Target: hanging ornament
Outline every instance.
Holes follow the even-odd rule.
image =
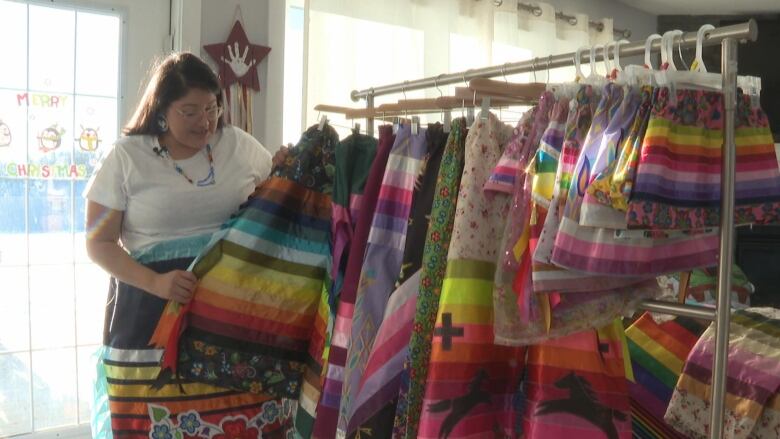
[[[242,25],[240,21],[236,20],[226,42],[214,44],[205,45],[204,49],[217,62],[219,74],[223,87],[228,87],[236,82],[254,90],[260,90],[260,85],[257,73],[257,66],[271,51],[270,47],[250,43]]]

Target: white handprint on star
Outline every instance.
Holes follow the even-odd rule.
[[[256,62],[256,60],[252,60],[249,64],[246,63],[246,59],[250,46],[246,46],[241,56],[238,55],[240,51],[238,42],[234,42],[233,46],[227,45],[230,60],[228,60],[221,56],[222,61],[229,65],[237,78],[243,77]]]

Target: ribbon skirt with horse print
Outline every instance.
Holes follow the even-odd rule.
[[[526,408],[523,426],[524,437],[528,439],[542,439],[572,437],[580,439],[631,439],[631,429],[628,392],[623,353],[623,341],[622,326],[617,322],[611,325],[549,340],[543,343],[528,347],[527,376],[525,383]]]

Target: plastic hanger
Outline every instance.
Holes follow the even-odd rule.
[[[652,34],[646,38],[644,46],[644,66],[630,65],[625,68],[627,83],[633,85],[654,85],[654,68],[651,61],[651,47],[654,40],[662,39],[662,36],[658,34]]]
[[[684,33],[680,30],[671,30],[664,33],[662,37],[661,48],[661,70],[667,70],[676,71],[677,69],[674,63],[674,47],[673,45],[675,37]]]
[[[697,31],[696,52],[696,57],[692,63],[690,71],[677,71],[672,61],[668,69],[664,74],[655,76],[659,85],[663,85],[675,89],[683,88],[686,89],[696,89],[714,91],[720,91],[722,88],[722,75],[717,73],[708,73],[702,57],[703,40],[707,31],[715,28],[710,25],[704,25]],[[761,79],[757,77],[747,76],[738,76],[737,81],[737,85],[756,102],[761,90]],[[669,37],[666,41],[667,49],[670,44],[673,44],[673,38]]]
[[[615,83],[622,85],[631,82],[630,74],[624,71],[622,66],[620,62],[620,46],[630,42],[627,40],[624,39],[610,43],[609,45],[615,44],[613,62],[613,70],[611,71],[611,75]]]
[[[599,89],[604,86],[607,82],[606,77],[598,74],[596,66],[596,53],[597,45],[594,45],[589,48],[589,61],[590,71],[588,76],[581,82],[585,84],[593,86],[595,88]]]
[[[706,24],[701,26],[697,32],[695,52],[695,58],[691,66],[690,70],[694,72],[707,72],[707,70],[702,57],[703,49],[703,39],[705,31],[716,29],[712,24]]]
[[[585,78],[584,74],[582,73],[581,66],[581,56],[580,54],[582,50],[587,50],[589,47],[582,46],[577,49],[574,56],[575,72],[575,82],[579,82]]]
[[[651,50],[652,42],[657,39],[662,39],[663,37],[658,34],[652,34],[646,38],[644,49],[644,66],[651,70],[655,70],[652,64],[650,54],[651,56]]]
[[[631,42],[625,39],[622,39],[614,42],[615,46],[614,53],[614,65],[615,69],[619,72],[624,71],[620,61],[620,46]]]

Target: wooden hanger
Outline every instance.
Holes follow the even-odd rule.
[[[531,101],[537,101],[539,97],[546,89],[546,85],[542,83],[512,83],[484,78],[476,78],[469,81],[468,85],[468,89],[475,91],[480,95],[487,95],[498,98],[514,98]]]
[[[469,107],[479,105],[483,98],[491,98],[491,108],[514,106],[521,105],[532,105],[538,102],[538,95],[534,98],[530,99],[522,98],[517,98],[508,96],[504,96],[480,92],[467,87],[456,87],[454,96],[461,101],[458,106]]]
[[[315,112],[316,111],[332,113],[345,114],[352,111],[359,110],[359,108],[354,108],[339,106],[324,104],[319,104],[314,107]]]
[[[385,120],[402,116],[415,114],[434,113],[477,105],[486,97],[491,98],[490,106],[494,108],[521,105],[534,105],[545,88],[545,84],[508,84],[504,82],[482,79],[472,80],[477,88],[485,91],[477,91],[467,87],[457,87],[454,96],[441,96],[437,98],[411,99],[403,99],[393,103],[386,103],[373,108],[353,108],[323,104],[319,104],[313,108],[318,111],[329,112],[344,114],[347,119],[373,118]],[[499,91],[503,93],[495,93]]]

